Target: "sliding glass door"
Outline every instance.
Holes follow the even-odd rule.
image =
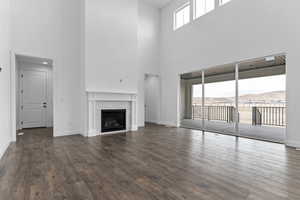
[[[207,69],[202,71],[187,74],[182,76],[184,83],[183,85],[185,98],[184,97],[185,116],[184,120],[185,127],[195,128],[208,131],[254,138],[278,142],[284,142],[285,137],[286,117],[285,82],[286,76],[285,55],[280,55],[261,58],[243,62],[238,64],[230,64]]]
[[[239,69],[239,79],[238,83],[239,87],[239,97],[238,95],[239,103],[239,134],[242,136],[278,142],[284,142],[285,137],[286,115],[286,103],[285,90],[286,86],[285,63],[284,57],[278,56],[269,60],[263,59],[259,62],[264,64],[260,67],[255,66],[253,62],[240,64]]]
[[[204,83],[205,81],[204,114],[205,130],[210,131],[232,134],[235,134],[235,122],[234,118],[235,114],[235,67],[231,65],[231,66],[221,68],[213,68],[205,71],[205,76]]]
[[[204,128],[203,123],[203,114],[202,110],[203,110],[202,106],[203,100],[203,92],[202,87],[203,89],[202,80],[202,72],[200,72],[195,75],[193,73],[192,78],[188,78],[192,75],[189,74],[182,78],[181,83],[181,105],[182,115],[181,126],[184,127],[198,129],[202,130]]]
[[[202,84],[193,84],[192,89],[193,93],[192,106],[192,115],[194,120],[201,120],[203,119],[202,112]]]

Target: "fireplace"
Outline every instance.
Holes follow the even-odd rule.
[[[109,132],[126,130],[126,109],[120,109],[118,110],[101,110],[101,128],[102,132]]]
[[[126,93],[103,92],[99,91],[97,92],[93,92],[87,91],[88,97],[88,129],[87,136],[92,137],[100,135],[112,134],[121,131],[136,131],[137,129],[137,93]],[[104,119],[107,117],[111,118],[111,114],[114,120],[110,120]],[[114,112],[118,112],[123,117],[116,117],[117,113]],[[105,121],[110,121],[112,122],[105,123]],[[124,123],[117,122],[122,120]],[[110,125],[110,130],[107,130]],[[122,124],[124,126],[121,128]]]

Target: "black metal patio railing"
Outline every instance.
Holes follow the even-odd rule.
[[[252,107],[252,124],[255,125],[261,125],[280,126],[285,127],[286,125],[286,107]]]
[[[204,109],[204,113],[202,110],[202,106],[197,105],[193,105],[192,108],[192,118],[195,119],[196,119],[215,120],[229,122],[234,122],[234,116],[235,108],[232,106],[207,106],[203,107]]]
[[[274,126],[278,126],[285,127],[286,125],[286,107],[260,107],[254,106],[256,107],[252,107],[252,125],[259,126],[263,125]],[[216,120],[217,121],[224,121],[229,123],[234,122],[235,108],[236,107],[230,106],[207,106],[203,107],[203,112],[202,110],[202,106],[198,105],[193,105],[192,108],[192,119],[202,119],[210,121]],[[241,114],[240,112],[239,115]]]

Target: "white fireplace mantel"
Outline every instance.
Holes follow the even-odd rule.
[[[103,92],[93,92],[87,91],[88,103],[88,137],[91,137],[100,135],[116,133],[121,132],[125,132],[123,131],[104,133],[101,132],[101,110],[106,109],[126,109],[126,131],[137,131],[137,93],[125,93]]]

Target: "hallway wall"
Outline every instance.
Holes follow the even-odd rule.
[[[0,73],[0,159],[8,146],[11,140],[10,119],[10,61],[10,49],[11,45],[10,40],[11,40],[10,33],[10,0],[0,0],[0,67],[3,69]]]
[[[157,8],[141,0],[140,0],[138,6],[138,30],[137,28],[138,36],[138,67],[139,71],[138,90],[138,123],[139,126],[144,126],[145,118],[145,74],[159,75],[160,71],[159,66],[160,68],[160,10]],[[154,103],[159,103],[161,99],[154,99]]]
[[[53,68],[54,82],[54,136],[60,136],[76,134],[83,134],[84,115],[83,111],[84,101],[84,77],[82,61],[83,57],[82,53],[83,27],[83,0],[11,0],[12,4],[12,51],[17,54],[52,59],[54,62]]]

